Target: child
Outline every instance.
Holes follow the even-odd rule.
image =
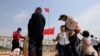
[[[82,43],[82,44],[84,48],[85,56],[98,56],[97,52],[96,51],[93,47],[89,38],[89,34],[90,35],[88,31],[83,31],[82,36],[83,36]]]
[[[58,51],[59,55],[60,56],[66,56],[70,53],[68,53],[69,43],[71,42],[69,42],[67,34],[65,29],[65,25],[62,25],[60,28],[61,33],[58,33],[57,37],[55,37],[57,38],[52,40],[55,41],[53,42],[58,41],[57,46]]]

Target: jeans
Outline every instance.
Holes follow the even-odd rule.
[[[68,48],[69,50],[69,45],[61,46],[63,45],[58,44],[58,50],[59,56],[69,56],[69,51]]]
[[[77,34],[73,34],[75,35],[69,37],[70,44],[71,48],[71,53],[72,51],[73,56],[79,56],[79,55],[76,50],[77,44],[76,46],[77,40]]]
[[[73,54],[73,56],[79,56],[78,51],[77,53],[76,48],[78,46],[75,45],[75,42],[70,44],[71,46],[71,50]]]
[[[38,39],[39,40],[29,39],[29,42],[28,53],[29,51],[28,56],[42,56],[42,40]]]

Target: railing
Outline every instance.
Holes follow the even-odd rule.
[[[0,55],[9,55],[11,51],[12,43],[12,37],[4,36],[0,36],[0,46],[4,47],[6,48],[1,48],[0,51]],[[54,56],[56,52],[55,49],[55,44],[57,43],[53,43],[52,40],[43,40],[43,55],[47,55],[46,56],[49,54],[53,54],[50,56]],[[27,40],[28,42],[27,37],[25,40],[21,39],[20,42],[20,44],[23,48],[23,53],[27,53],[27,49],[28,47]]]

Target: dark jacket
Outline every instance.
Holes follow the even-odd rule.
[[[69,40],[71,44],[76,43],[77,39],[77,34],[75,34],[71,36],[70,35]]]
[[[41,14],[33,13],[32,16],[29,21],[28,26],[28,36],[31,37],[40,37],[44,35],[42,34],[44,29],[45,23],[45,19],[43,15]]]

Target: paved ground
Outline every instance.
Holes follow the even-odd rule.
[[[43,52],[43,56],[55,56],[56,52]],[[8,53],[6,52],[7,53],[0,52],[0,56],[9,56],[9,51]],[[22,54],[21,56],[23,56]]]
[[[0,49],[0,56],[11,56],[9,54],[11,53],[8,51],[1,51]],[[43,52],[43,56],[55,56],[56,52]],[[99,54],[100,56],[100,51]],[[22,54],[21,56],[23,56]]]

